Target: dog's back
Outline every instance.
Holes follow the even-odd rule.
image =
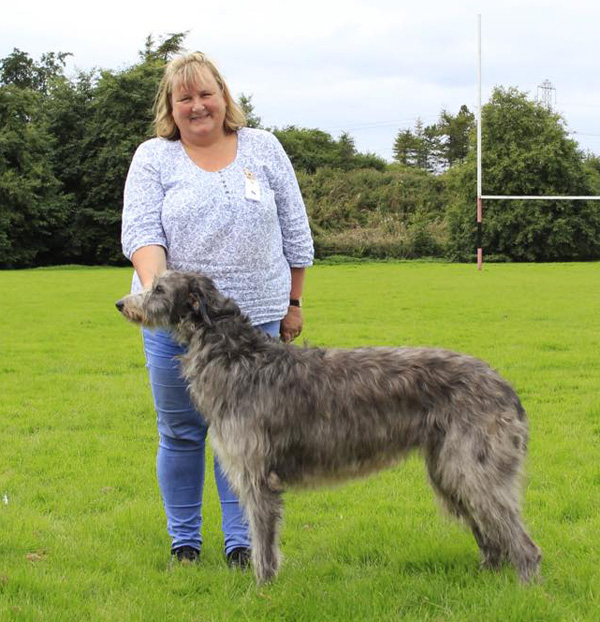
[[[481,456],[492,438],[498,443],[509,437],[518,444],[523,455],[527,439],[527,426],[523,408],[509,384],[480,360],[445,350],[402,348],[365,348],[353,350],[287,348],[288,354],[272,371],[265,365],[251,375],[251,385],[261,385],[268,397],[261,396],[259,411],[272,413],[266,424],[266,434],[270,435],[272,465],[285,483],[292,484],[313,484],[325,480],[362,475],[398,461],[412,449],[419,448],[426,454],[437,451],[450,438],[462,438],[463,445],[473,438],[472,451]],[[257,413],[259,420],[264,420],[265,414]]]

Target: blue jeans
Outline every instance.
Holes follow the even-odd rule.
[[[208,426],[204,420],[191,403],[186,384],[181,375],[179,356],[186,350],[176,343],[168,332],[144,330],[143,335],[146,360],[158,422],[159,442],[157,457],[157,474],[167,518],[167,528],[172,540],[172,550],[185,545],[201,550],[202,503],[205,469],[205,445]],[[229,485],[215,456],[215,477],[221,504],[225,550],[226,554],[238,547],[251,547],[248,524],[238,500]],[[276,321],[258,326],[271,336],[278,336],[280,321]]]

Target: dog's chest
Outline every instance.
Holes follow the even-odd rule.
[[[239,420],[234,418],[217,421],[211,424],[209,430],[211,445],[219,460],[228,470],[238,472],[243,470],[257,473],[262,471],[267,450],[263,436],[259,430],[251,429]]]

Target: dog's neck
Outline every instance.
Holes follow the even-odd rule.
[[[248,318],[241,313],[213,319],[210,325],[199,323],[195,324],[187,322],[181,323],[175,330],[176,339],[203,359],[204,364],[220,359],[229,363],[236,360],[250,362],[264,352],[265,348],[277,344],[261,330],[253,326]]]
[[[186,321],[182,321],[176,326],[170,328],[171,331],[176,340],[180,345],[189,346],[197,335],[203,330],[200,325]]]

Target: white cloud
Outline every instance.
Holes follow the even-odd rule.
[[[86,5],[68,0],[56,0],[51,3],[34,0],[27,3],[7,3],[0,24],[0,59],[17,47],[35,57],[46,51],[71,51],[75,56],[68,66],[120,68],[136,62],[147,35],[188,31],[187,48],[204,50],[216,60],[235,93],[253,94],[256,110],[266,124],[281,126],[288,124],[319,127],[335,134],[348,128],[360,148],[391,157],[391,146],[398,128],[412,125],[418,116],[430,124],[444,107],[454,113],[463,102],[473,109],[476,103],[477,12],[483,15],[483,85],[484,99],[496,84],[516,86],[536,96],[537,85],[547,78],[556,86],[557,104],[584,147],[600,151],[600,130],[600,92],[593,84],[597,60],[597,29],[600,7],[596,0],[573,0],[567,7],[563,0],[483,0],[403,2],[396,0],[305,0],[301,3],[278,0],[231,1],[211,4],[180,0],[172,6],[155,0],[127,2],[112,0]]]

